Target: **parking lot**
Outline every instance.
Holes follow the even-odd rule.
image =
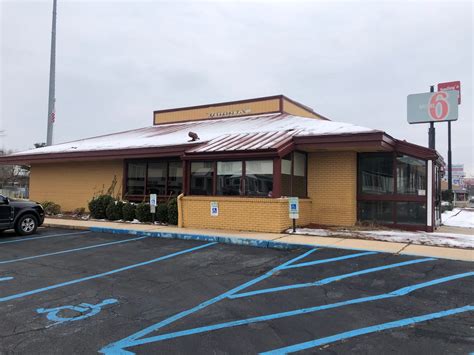
[[[45,354],[86,353],[122,354],[141,353],[205,354],[244,353],[367,353],[468,354],[474,351],[472,306],[474,291],[472,263],[423,257],[405,256],[363,251],[320,248],[310,249],[278,250],[193,241],[164,239],[148,237],[45,228],[40,228],[35,236],[21,237],[6,231],[0,238],[0,353]]]

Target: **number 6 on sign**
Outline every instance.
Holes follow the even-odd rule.
[[[437,120],[444,120],[448,116],[449,110],[449,105],[447,101],[448,94],[445,92],[439,92],[431,96],[429,108],[429,113],[432,119]]]

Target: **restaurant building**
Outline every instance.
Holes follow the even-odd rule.
[[[179,196],[180,226],[194,228],[224,229],[269,232],[280,232],[292,226],[288,214],[288,197],[299,197],[300,208],[298,225],[353,226],[360,222],[381,224],[398,228],[432,231],[440,222],[439,207],[440,174],[443,161],[436,151],[394,138],[382,131],[330,120],[309,108],[282,95],[158,111],[153,112],[153,126],[39,148],[3,157],[0,162],[31,165],[30,198],[37,201],[55,201],[66,211],[86,206],[93,196],[106,191],[130,201],[145,201],[152,192],[164,200]],[[211,203],[218,208],[218,214],[210,212]]]

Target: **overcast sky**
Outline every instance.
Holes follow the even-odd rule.
[[[80,1],[58,0],[56,96],[56,120],[54,138],[55,143],[151,125],[153,110],[281,94],[303,103],[335,121],[342,121],[383,130],[395,137],[426,146],[428,124],[410,125],[406,122],[406,95],[429,91],[429,85],[447,81],[460,80],[462,84],[462,100],[459,121],[453,123],[453,163],[464,163],[466,170],[473,174],[473,6],[471,1],[316,2],[284,2],[108,1]],[[0,124],[6,135],[0,139],[5,149],[25,150],[46,139],[46,129],[52,0],[22,1],[0,1],[1,19],[1,45]],[[436,147],[446,158],[447,148],[447,123],[436,124]]]

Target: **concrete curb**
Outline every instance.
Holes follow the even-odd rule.
[[[256,239],[251,236],[245,237],[236,236],[229,233],[225,236],[212,233],[211,234],[180,231],[176,232],[168,230],[164,231],[121,228],[121,226],[108,226],[72,225],[52,223],[44,223],[44,227],[61,228],[75,230],[89,230],[95,232],[99,232],[153,237],[167,239],[195,240],[197,241],[214,242],[226,244],[285,250],[301,249],[324,248],[339,249],[357,251],[372,251],[389,254],[430,257],[435,257],[435,258],[470,262],[474,262],[474,251],[470,250],[410,244],[405,244],[377,241],[373,244],[366,240],[348,239],[342,239],[342,243],[338,242],[332,243],[326,243],[326,239],[321,243],[312,240],[310,241],[302,240],[296,241],[291,240],[281,241],[292,235],[275,235],[275,238],[265,239]],[[353,243],[345,243],[349,241]]]
[[[133,235],[169,239],[194,240],[198,241],[213,242],[236,245],[285,250],[300,249],[311,249],[317,247],[313,245],[297,244],[254,239],[233,237],[229,237],[183,233],[158,232],[156,231],[143,231],[102,227],[89,227],[87,229],[93,232],[98,232],[118,234],[129,234]]]
[[[52,223],[45,223],[39,228],[43,227],[58,228],[73,230],[90,230],[91,227],[85,226],[64,225],[60,225]]]

